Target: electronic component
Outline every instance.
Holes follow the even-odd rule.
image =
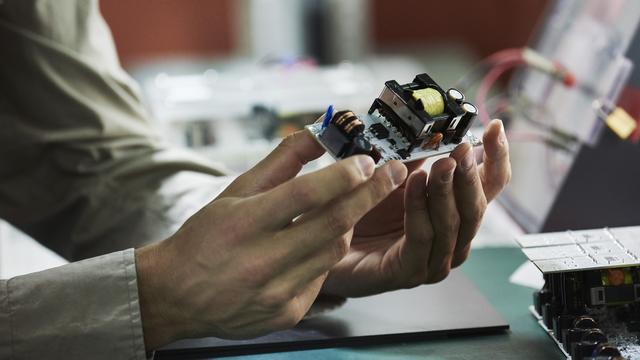
[[[464,100],[464,95],[456,89],[450,89],[446,92],[426,74],[420,74],[410,83],[402,85],[393,80],[387,81],[379,97],[375,99],[368,113],[364,115],[358,115],[348,110],[332,113],[332,107],[327,111],[324,121],[307,126],[308,130],[313,134],[321,145],[337,160],[356,154],[369,154],[379,165],[391,160],[410,161],[448,153],[452,151],[460,142],[468,142],[474,147],[482,144],[469,130],[478,112],[474,105]]]
[[[364,124],[352,111],[341,111],[334,114],[322,132],[319,136],[319,138],[328,151],[340,158],[343,158],[358,154],[363,154],[372,156],[376,162],[381,158],[372,144],[364,137]]]
[[[547,233],[521,236],[517,239],[524,253],[543,273],[545,284],[541,290],[534,293],[532,311],[545,331],[552,337],[567,357],[576,360],[617,359],[640,359],[640,226],[631,227]]]

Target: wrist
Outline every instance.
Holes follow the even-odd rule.
[[[141,316],[146,350],[151,351],[178,339],[180,335],[178,318],[175,314],[176,307],[170,296],[173,292],[170,286],[172,282],[165,270],[171,269],[164,259],[166,258],[162,243],[156,243],[135,250],[135,254],[138,290]]]

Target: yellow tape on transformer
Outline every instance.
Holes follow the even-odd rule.
[[[423,106],[425,111],[431,116],[435,116],[443,113],[445,106],[444,100],[441,94],[436,89],[430,88],[423,89],[415,90],[412,93],[413,98],[417,101],[421,102]]]

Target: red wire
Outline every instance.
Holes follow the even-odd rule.
[[[491,69],[483,79],[478,89],[476,97],[476,102],[478,106],[479,119],[483,125],[487,125],[490,121],[488,112],[486,108],[486,99],[489,91],[498,78],[508,70],[517,66],[525,64],[521,58],[507,61]]]
[[[496,65],[513,60],[517,60],[522,59],[523,48],[509,48],[494,53],[485,58],[482,62],[492,66]]]
[[[489,91],[498,79],[501,76],[507,71],[518,66],[528,65],[523,56],[524,48],[509,48],[497,52],[484,59],[482,63],[491,68],[481,81],[476,94],[476,101],[478,109],[478,117],[481,123],[486,126],[490,120],[486,102]],[[507,131],[508,138],[518,141],[538,141],[545,139],[538,134],[534,133],[511,131]],[[571,73],[565,71],[564,78],[562,79],[566,86],[573,86],[575,83],[575,79]]]
[[[520,55],[514,57],[512,51],[511,55],[503,54],[500,56],[493,59],[499,63],[499,64],[492,68],[482,80],[477,92],[476,98],[476,102],[478,106],[478,116],[482,124],[486,126],[490,121],[488,112],[486,106],[486,99],[490,89],[498,79],[501,76],[507,71],[518,66],[527,65]],[[530,132],[508,131],[506,132],[508,140],[519,141],[541,141],[545,139],[538,134]]]

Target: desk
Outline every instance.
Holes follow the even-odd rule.
[[[445,359],[468,360],[501,359],[565,359],[551,340],[539,327],[527,310],[532,301],[531,289],[509,283],[507,278],[526,259],[518,248],[487,248],[473,250],[471,256],[462,267],[463,271],[476,285],[489,301],[511,326],[511,330],[505,334],[446,338],[417,342],[353,348],[338,348],[255,355],[243,357],[229,357],[224,359],[263,360],[323,359],[372,359],[377,360],[386,359]]]

